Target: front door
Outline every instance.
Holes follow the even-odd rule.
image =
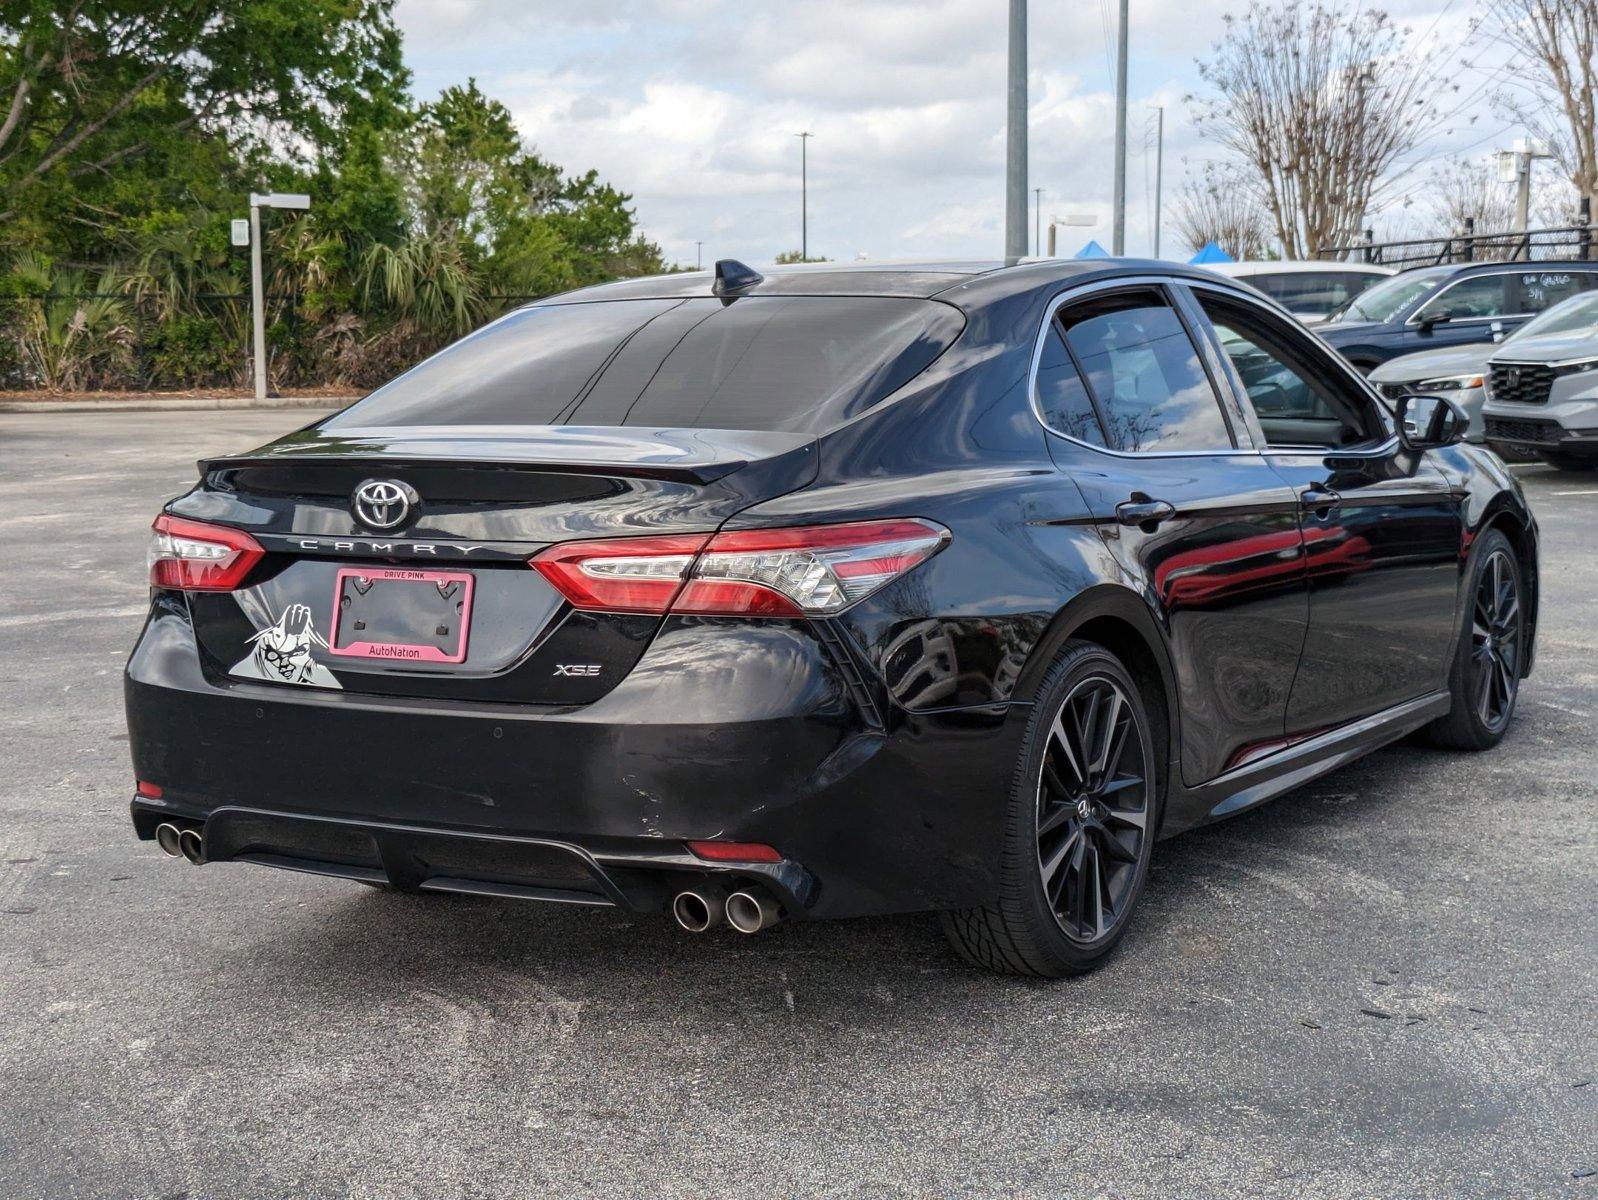
[[[1378,402],[1360,379],[1309,335],[1243,296],[1200,287],[1193,291],[1229,361],[1270,466],[1298,497],[1309,586],[1309,633],[1285,714],[1288,740],[1302,738],[1445,687],[1454,635],[1462,539],[1462,508],[1444,476],[1417,455],[1398,451]]]
[[[1166,289],[1150,285],[1101,291],[1063,305],[1048,332],[1038,370],[1038,409],[1052,431],[1051,451],[1080,488],[1112,556],[1161,620],[1170,648],[1180,711],[1180,754],[1184,784],[1201,784],[1283,740],[1287,705],[1308,622],[1307,589],[1296,493],[1260,454],[1237,446],[1238,420],[1223,407],[1212,377],[1219,364],[1201,357],[1187,320]]]

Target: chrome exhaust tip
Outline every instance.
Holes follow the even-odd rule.
[[[729,924],[740,933],[754,934],[777,923],[781,918],[781,910],[776,901],[763,889],[747,888],[728,895],[725,906],[725,915]]]
[[[155,839],[160,849],[169,856],[178,857],[182,854],[181,845],[181,831],[178,826],[169,822],[163,822],[155,828]]]
[[[203,835],[197,829],[183,829],[180,834],[178,843],[181,854],[190,862],[195,865],[203,865],[207,860],[204,853]]]
[[[716,927],[723,920],[726,898],[724,890],[714,884],[700,884],[681,892],[674,897],[672,904],[672,915],[680,928],[691,933],[704,933]]]

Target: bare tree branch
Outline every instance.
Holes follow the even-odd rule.
[[[1269,215],[1285,258],[1307,258],[1330,246],[1355,241],[1367,213],[1379,204],[1382,179],[1393,165],[1439,122],[1435,99],[1441,89],[1435,58],[1420,52],[1384,12],[1357,9],[1348,15],[1321,6],[1256,0],[1241,17],[1231,17],[1211,59],[1199,63],[1201,75],[1217,94],[1194,101],[1200,130],[1233,152]]]

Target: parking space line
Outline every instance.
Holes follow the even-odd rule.
[[[1552,494],[1556,496],[1561,497],[1575,496],[1598,495],[1598,489],[1585,489],[1579,490],[1559,491]]]

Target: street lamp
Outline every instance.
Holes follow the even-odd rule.
[[[811,131],[804,131],[795,134],[801,141],[801,262],[808,261],[807,216],[807,148],[808,140],[815,136]]]
[[[265,401],[267,381],[260,215],[261,207],[303,211],[310,209],[310,197],[304,194],[280,193],[257,194],[252,192],[249,196],[250,222],[253,345],[254,363],[254,396],[257,401]]]

